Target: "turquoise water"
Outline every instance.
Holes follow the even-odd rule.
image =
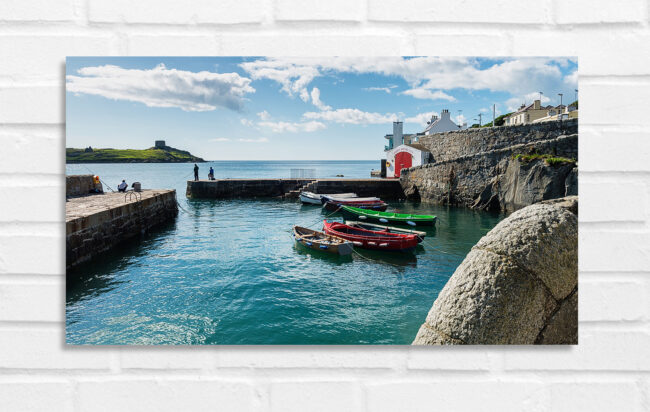
[[[289,232],[293,224],[321,229],[326,214],[320,207],[303,206],[297,201],[267,200],[189,200],[185,198],[185,175],[191,174],[193,164],[91,164],[67,166],[67,174],[89,173],[88,168],[113,187],[122,179],[142,181],[144,188],[176,188],[182,209],[177,219],[145,235],[141,239],[124,244],[69,273],[66,304],[66,339],[70,344],[410,344],[437,295],[472,246],[504,216],[495,214],[421,204],[391,203],[391,210],[435,214],[440,218],[437,227],[429,229],[425,244],[413,253],[385,253],[362,251],[349,257],[331,256],[323,252],[307,250],[294,244]],[[213,162],[217,177],[289,177],[289,168],[317,168],[317,176],[366,177],[377,162]],[[200,164],[202,178],[209,168],[209,164]],[[343,220],[334,214],[330,219]]]

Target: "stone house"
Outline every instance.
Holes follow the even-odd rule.
[[[504,120],[504,125],[508,126],[528,124],[533,123],[534,121],[548,116],[548,111],[555,108],[552,106],[542,106],[540,100],[535,100],[533,103],[527,106],[523,104],[518,110],[508,116]]]

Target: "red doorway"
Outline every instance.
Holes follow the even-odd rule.
[[[407,152],[401,152],[396,154],[395,159],[395,171],[394,176],[398,179],[400,176],[400,172],[402,168],[410,168],[412,165],[412,155]]]

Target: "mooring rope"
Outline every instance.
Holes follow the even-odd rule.
[[[92,175],[97,176],[101,183],[103,183],[107,188],[111,190],[111,192],[116,192],[111,187],[96,174],[91,170],[83,164],[80,165],[83,167],[91,173]]]

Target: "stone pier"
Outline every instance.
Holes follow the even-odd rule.
[[[66,205],[66,265],[69,269],[98,255],[126,240],[140,235],[155,226],[172,219],[178,214],[178,209],[175,190],[144,190],[138,193],[117,193],[97,194],[67,199]]]
[[[283,197],[292,191],[298,190],[309,185],[310,190],[317,193],[340,193],[353,192],[362,197],[369,196],[375,196],[386,200],[393,199],[401,199],[405,197],[399,179],[381,179],[376,178],[372,179],[234,179],[187,181],[187,198],[204,199],[241,198],[258,198]]]

